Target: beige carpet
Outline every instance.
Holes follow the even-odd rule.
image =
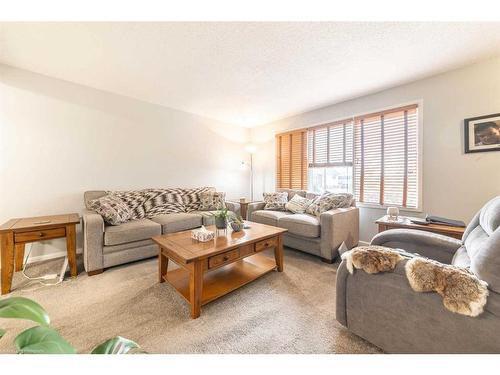
[[[13,284],[18,289],[10,295],[30,297],[41,304],[49,313],[53,326],[81,353],[89,352],[96,344],[116,335],[127,337],[139,343],[144,350],[151,353],[380,353],[379,349],[349,332],[335,320],[335,281],[337,264],[330,265],[323,263],[317,258],[297,251],[285,249],[285,273],[272,272],[236,291],[203,307],[201,317],[195,320],[190,319],[188,305],[168,284],[158,284],[157,279],[157,260],[152,259],[106,270],[103,274],[89,277],[83,272],[75,279],[67,279],[60,285],[40,288],[35,284],[28,285],[17,272]],[[0,353],[13,352],[13,339],[20,329],[30,327],[31,323],[0,319],[0,326],[9,331],[0,341]],[[55,260],[35,265],[28,271],[32,275],[47,272],[53,273],[58,272],[62,260]]]

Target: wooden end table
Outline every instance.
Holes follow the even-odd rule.
[[[77,277],[76,256],[76,226],[80,221],[79,215],[75,213],[58,215],[26,218],[20,218],[12,219],[0,226],[1,278],[1,295],[10,293],[11,289],[14,270],[14,258],[15,260],[15,271],[21,271],[23,267],[25,244],[28,243],[66,237],[68,260],[70,267],[72,277]]]
[[[378,231],[379,233],[389,229],[402,228],[409,229],[413,229],[431,232],[449,236],[454,238],[461,239],[463,234],[465,230],[465,227],[459,227],[437,224],[427,224],[427,225],[412,223],[410,220],[415,218],[411,217],[399,216],[397,221],[389,219],[388,215],[386,215],[376,221],[375,223],[378,224]]]
[[[202,306],[244,285],[273,270],[283,272],[283,240],[282,235],[288,230],[271,226],[250,222],[251,228],[236,232],[228,229],[226,234],[207,242],[199,242],[191,238],[191,230],[158,236],[152,238],[159,246],[159,283],[166,281],[174,287],[180,295],[184,297],[191,306],[191,316],[194,320],[200,316]],[[269,249],[274,249],[274,259],[264,255],[260,252]],[[175,262],[180,268],[168,271],[169,260]],[[215,231],[214,226],[208,228]]]
[[[240,211],[241,217],[245,220],[247,220],[248,205],[251,203],[254,203],[254,201],[250,201],[244,200],[246,201],[236,200],[231,200],[230,202],[238,203],[240,206]]]

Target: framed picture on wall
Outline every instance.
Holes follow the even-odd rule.
[[[465,153],[472,153],[492,151],[500,151],[500,113],[488,115],[472,118],[464,119],[464,137]]]

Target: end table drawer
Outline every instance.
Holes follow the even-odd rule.
[[[54,228],[56,229],[51,229],[27,232],[15,233],[15,237],[14,242],[30,242],[48,239],[64,237],[66,236],[65,228]]]
[[[262,241],[257,242],[255,245],[255,252],[259,252],[269,248],[277,247],[278,243],[277,237],[273,237]]]
[[[214,256],[210,257],[208,263],[208,267],[209,269],[223,265],[231,262],[239,258],[239,251],[240,250],[236,249]]]

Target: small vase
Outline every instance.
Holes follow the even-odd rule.
[[[222,217],[215,217],[215,225],[217,229],[226,229],[227,227],[227,219]]]
[[[230,224],[232,229],[234,232],[238,232],[242,230],[243,228],[243,223],[231,222]]]

